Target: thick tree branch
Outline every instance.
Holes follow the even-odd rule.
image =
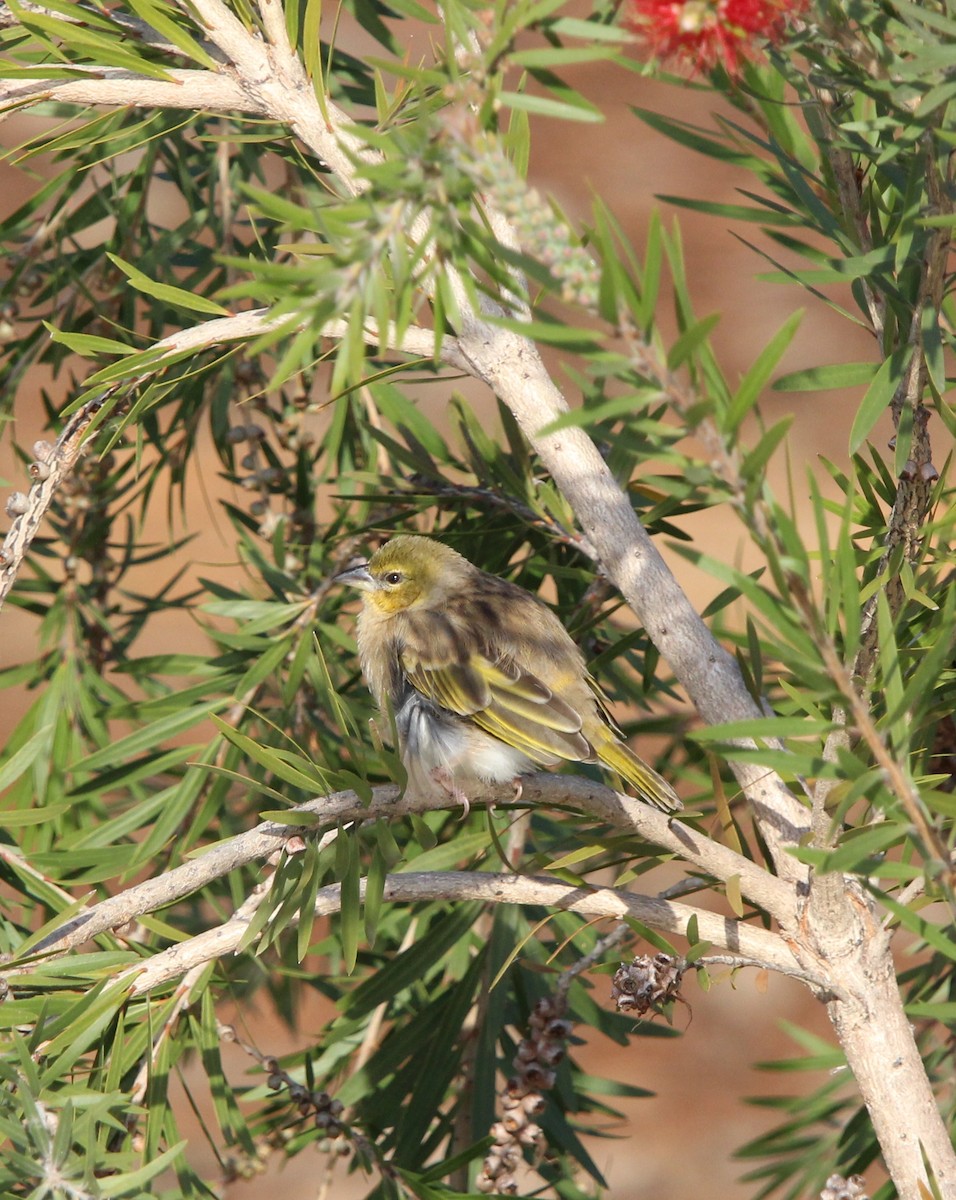
[[[34,481],[28,494],[16,492],[9,497],[5,512],[13,519],[0,552],[0,607],[13,584],[24,557],[39,529],[40,522],[52,501],[58,487],[71,473],[82,449],[85,436],[92,422],[111,393],[105,393],[83,405],[69,420],[53,446],[36,444],[40,454],[31,469]]]

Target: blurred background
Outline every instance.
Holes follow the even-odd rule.
[[[654,1099],[617,1102],[627,1120],[587,1142],[615,1200],[740,1200],[755,1195],[758,1187],[740,1181],[749,1166],[729,1157],[734,1147],[774,1125],[775,1113],[749,1099],[820,1082],[813,1074],[766,1074],[756,1064],[797,1054],[788,1021],[830,1038],[824,1012],[802,987],[790,980],[744,972],[733,982],[717,971],[715,986],[705,995],[690,978],[684,989],[689,1004],[675,1015],[680,1037],[636,1037],[626,1051],[597,1041],[580,1052],[592,1072],[654,1091]],[[576,221],[587,222],[593,196],[601,196],[640,252],[649,218],[660,207],[668,224],[678,213],[655,197],[670,194],[727,203],[743,202],[737,189],[752,182],[732,166],[703,158],[668,141],[632,115],[631,106],[646,108],[710,128],[722,112],[719,101],[702,89],[664,85],[601,65],[568,72],[570,80],[607,114],[603,125],[536,120],[532,138],[531,182]],[[742,238],[770,246],[754,226],[735,227],[725,219],[679,213],[697,315],[723,314],[714,339],[726,374],[733,383],[794,309],[806,308],[802,326],[781,369],[870,358],[875,350],[866,334],[835,318],[827,306],[793,287],[757,280],[768,265]],[[847,459],[847,438],[855,398],[820,393],[766,396],[763,409],[770,424],[785,410],[796,414],[788,445],[796,499],[805,492],[806,468],[823,455],[842,465]],[[219,475],[219,464],[210,447],[207,469],[186,520],[194,539],[186,550],[192,571],[228,580],[239,568],[231,559],[231,531],[215,517],[219,497],[238,498]],[[273,1196],[280,1187],[286,1200],[362,1195],[365,1185],[340,1173],[328,1180],[322,1155],[307,1153],[283,1168],[277,1156],[257,1179],[229,1184],[224,1194],[244,1200]],[[28,448],[44,431],[39,388],[65,400],[64,384],[37,370],[21,387],[14,420],[0,443],[0,478],[6,491],[25,486],[24,464],[12,453],[12,441]],[[264,1053],[280,1055],[300,1044],[300,1032],[288,1030],[269,1010],[221,1012],[221,1016]],[[720,547],[720,556],[747,565],[750,553],[746,535],[729,512],[715,508],[684,524],[702,543]],[[0,662],[4,667],[27,658],[37,631],[32,617],[8,604],[0,619]],[[167,618],[156,621],[140,652],[202,651],[205,637],[187,616],[180,625]],[[35,186],[23,169],[0,163],[0,209],[5,215],[23,202]],[[698,604],[704,606],[720,586],[662,546],[675,571]],[[4,147],[14,146],[41,127],[37,118],[19,114],[4,125]],[[196,1121],[193,1159],[215,1179],[219,1169]],[[328,1016],[317,997],[301,1016],[301,1035],[310,1035]],[[438,425],[445,425],[440,389],[431,386],[421,400]],[[255,1065],[239,1048],[225,1047],[237,1082]],[[13,691],[0,709],[0,739],[20,716]],[[493,400],[471,387],[467,397],[493,414]],[[174,229],[182,215],[172,208],[153,216]],[[559,385],[567,382],[558,354],[548,356]],[[165,537],[161,504],[155,527],[146,537]],[[53,170],[42,158],[28,164],[34,174]],[[610,993],[609,979],[598,977],[596,987]],[[787,487],[780,454],[778,487]],[[137,580],[148,589],[148,575]]]

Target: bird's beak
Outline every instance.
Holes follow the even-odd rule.
[[[352,586],[365,591],[371,591],[377,586],[369,571],[367,562],[361,562],[345,569],[332,577],[331,582]]]

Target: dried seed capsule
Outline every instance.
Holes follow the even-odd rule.
[[[545,1091],[553,1088],[556,1080],[555,1072],[537,1063],[530,1064],[525,1074],[527,1082],[535,1089]]]
[[[512,1134],[516,1133],[525,1128],[528,1124],[528,1118],[523,1109],[519,1107],[510,1111],[504,1115],[501,1123],[506,1130]]]
[[[543,1132],[540,1126],[530,1122],[518,1135],[519,1141],[525,1145],[536,1145],[543,1139]]]
[[[573,1023],[565,1019],[554,1019],[549,1022],[545,1031],[548,1036],[554,1038],[565,1038],[569,1036],[573,1028]]]

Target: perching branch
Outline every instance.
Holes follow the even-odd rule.
[[[289,811],[307,818],[301,826],[265,821],[253,829],[222,842],[173,869],[108,898],[73,917],[31,949],[31,954],[61,954],[147,913],[158,911],[242,866],[267,860],[285,848],[290,839],[313,836],[319,828],[351,820],[394,819],[443,807],[434,800],[401,795],[394,785],[374,788],[370,803],[365,805],[354,792],[345,791],[319,797]],[[647,804],[580,777],[539,774],[523,779],[522,806],[567,806],[620,829],[638,835],[691,863],[704,873],[726,881],[737,876],[743,896],[787,926],[796,919],[789,887],[749,860]],[[506,803],[514,797],[510,787],[472,796],[472,807],[494,803]],[[13,967],[9,975],[29,968]]]

